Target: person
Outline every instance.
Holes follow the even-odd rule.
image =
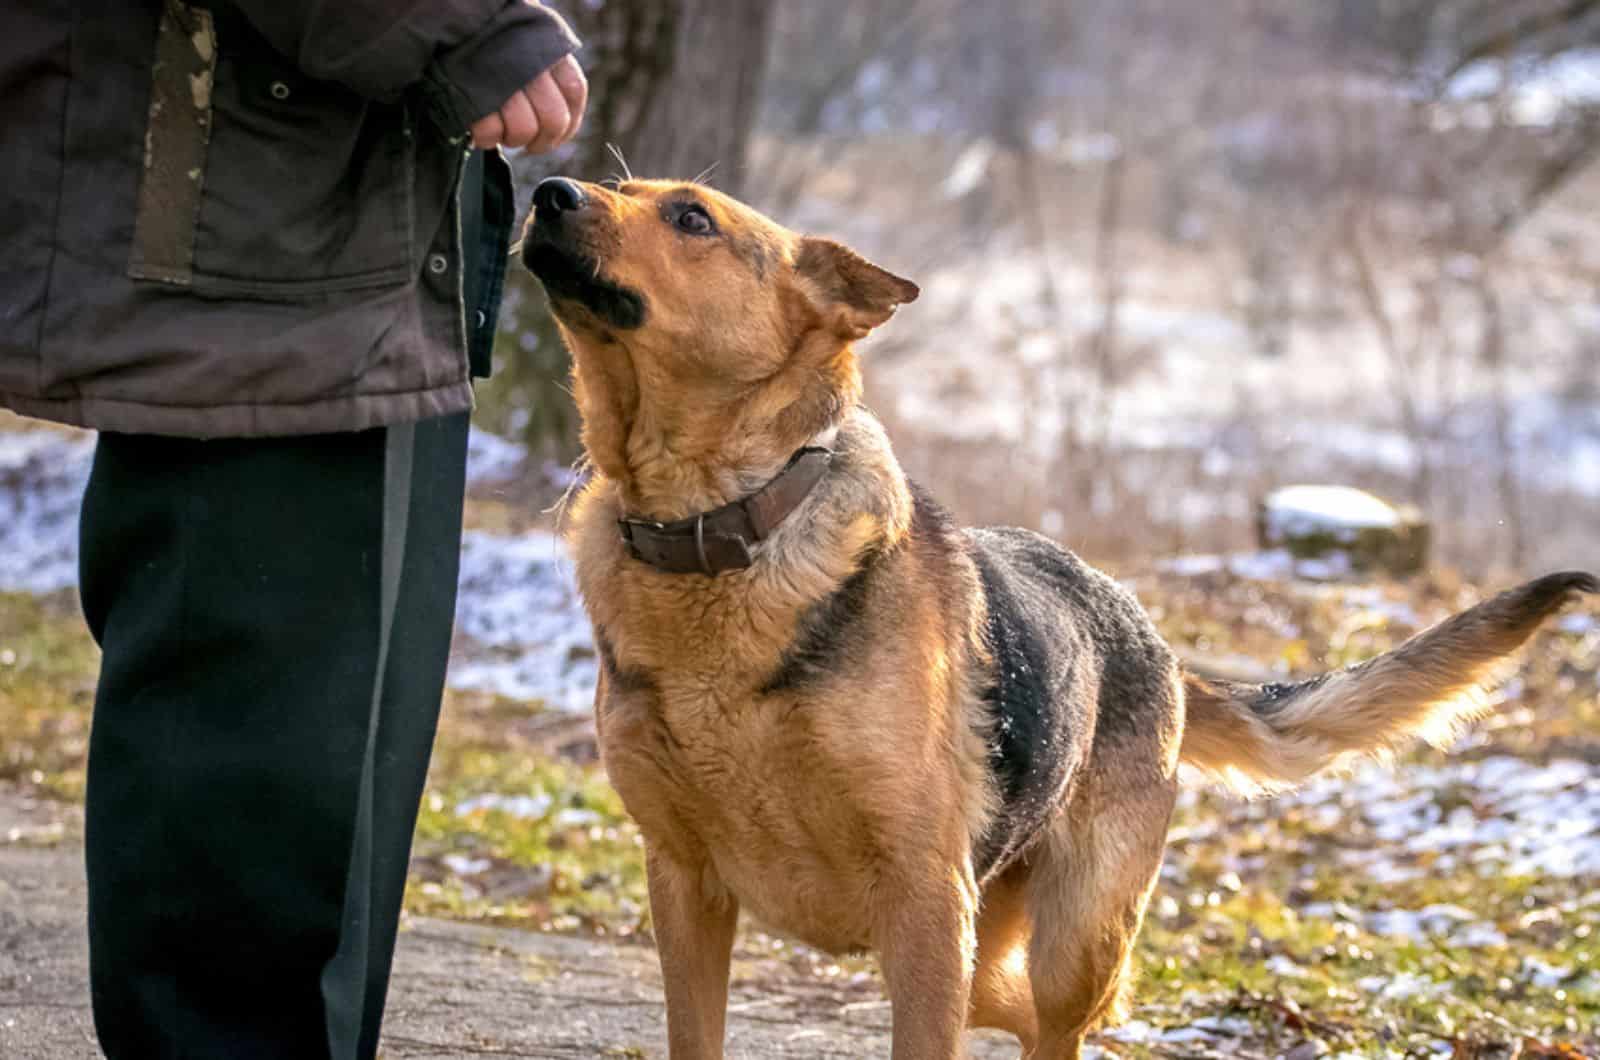
[[[497,146],[552,150],[578,130],[587,95],[572,33],[554,12],[525,0],[329,3],[313,0],[27,0],[7,7],[0,43],[0,223],[9,253],[0,262],[0,407],[101,431],[80,525],[83,611],[103,653],[89,752],[86,825],[92,1003],[100,1046],[110,1058],[366,1058],[376,1053],[415,819],[440,704],[454,605],[472,377],[486,372],[514,211],[509,169]]]

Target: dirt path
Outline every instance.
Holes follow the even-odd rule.
[[[382,1055],[391,1058],[440,1060],[486,1056],[542,1058],[665,1057],[665,1035],[659,976],[653,954],[647,947],[413,918],[401,934]],[[80,816],[76,808],[26,798],[0,786],[0,1057],[18,1060],[78,1060],[97,1056],[88,999]],[[777,961],[744,954],[736,962],[729,1035],[729,1058],[888,1056],[888,1008],[872,984],[826,983]],[[1016,1046],[988,1038],[973,1042],[974,1058],[1016,1057]]]

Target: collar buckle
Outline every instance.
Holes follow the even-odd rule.
[[[702,512],[696,516],[694,523],[694,540],[696,555],[701,573],[709,576],[714,573],[706,554],[704,536],[705,514]]]

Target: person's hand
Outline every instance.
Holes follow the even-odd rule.
[[[577,60],[567,55],[516,92],[495,112],[472,123],[471,132],[474,147],[489,148],[498,145],[509,148],[524,148],[533,153],[547,152],[565,143],[575,135],[582,123],[588,95],[587,81]]]

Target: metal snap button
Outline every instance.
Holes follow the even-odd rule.
[[[478,329],[483,329],[487,323],[487,315],[485,311],[480,309],[476,314],[476,320]]]
[[[291,90],[288,84],[280,80],[272,82],[269,88],[270,94],[276,99],[280,101],[287,100],[291,94]]]
[[[449,267],[449,262],[446,256],[441,253],[433,253],[428,260],[428,268],[430,272],[436,275],[441,275],[448,271]]]

